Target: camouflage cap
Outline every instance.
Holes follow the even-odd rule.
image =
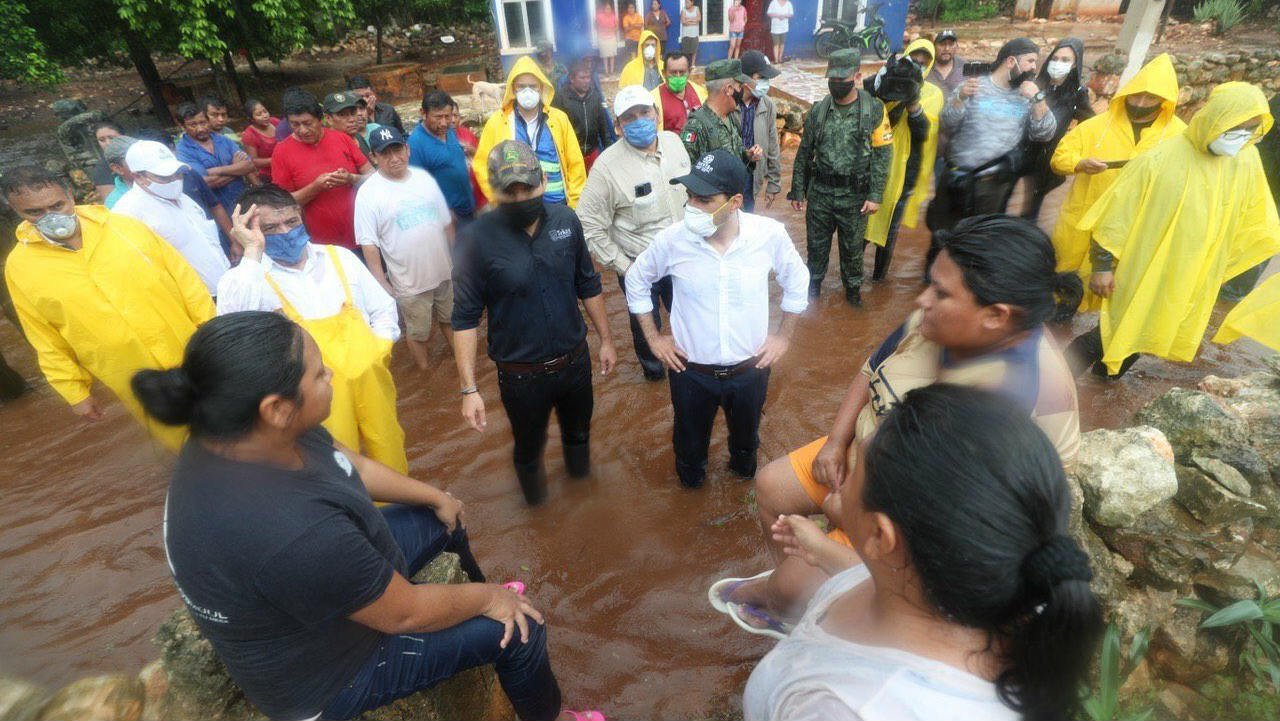
[[[835,51],[829,56],[826,77],[840,79],[847,78],[859,71],[861,64],[861,50],[856,48],[848,48]]]
[[[712,62],[705,68],[705,81],[710,82],[723,79],[734,79],[740,82],[751,82],[753,79],[743,73],[740,59],[726,59]]]
[[[530,146],[518,140],[505,140],[494,147],[488,158],[489,181],[492,188],[505,191],[513,184],[523,184],[532,187],[540,186],[543,179],[543,173],[540,162]]]

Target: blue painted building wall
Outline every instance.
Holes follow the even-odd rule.
[[[572,59],[595,51],[592,42],[595,0],[568,0],[549,0],[554,30],[557,57],[566,64]],[[802,57],[814,57],[814,36],[821,0],[791,0],[796,10],[791,22],[787,42],[787,54]],[[901,51],[909,0],[881,0],[879,14],[886,22],[886,32],[894,51]],[[703,39],[700,43],[698,56],[700,65],[727,57],[728,39],[714,40]],[[661,0],[663,8],[673,21],[663,47],[678,43],[679,29],[679,12],[685,0]],[[503,51],[501,59],[504,70],[509,69],[511,64],[521,53]],[[495,29],[498,28],[501,0],[491,0]],[[642,3],[647,9],[649,0],[636,0],[638,8]],[[620,57],[619,67],[628,59]]]

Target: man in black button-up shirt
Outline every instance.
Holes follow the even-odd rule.
[[[495,147],[488,160],[495,210],[482,216],[465,229],[453,273],[455,299],[452,317],[455,357],[462,386],[462,412],[468,423],[479,432],[486,427],[484,403],[475,384],[476,329],[486,309],[489,315],[487,351],[498,367],[499,392],[512,427],[516,474],[529,504],[539,503],[546,494],[542,457],[551,409],[556,409],[568,473],[577,478],[589,473],[589,427],[593,406],[591,366],[585,340],[586,328],[577,304],[580,299],[600,339],[601,374],[609,374],[617,359],[607,322],[600,279],[591,261],[577,216],[566,206],[541,203],[546,184],[539,161],[527,144],[506,140]]]

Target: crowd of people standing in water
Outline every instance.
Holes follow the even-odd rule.
[[[0,193],[23,220],[4,273],[26,336],[52,389],[86,420],[103,416],[92,386],[102,384],[178,458],[165,504],[164,546],[181,598],[251,702],[273,719],[348,719],[478,665],[491,664],[521,720],[603,719],[601,711],[566,711],[548,653],[544,620],[522,582],[489,583],[470,549],[462,500],[410,476],[388,355],[403,336],[420,368],[435,327],[454,351],[463,420],[483,432],[488,412],[476,376],[481,323],[510,430],[515,481],[531,507],[548,497],[543,455],[554,410],[569,476],[590,474],[594,368],[610,376],[619,360],[603,300],[603,272],[613,274],[628,303],[632,344],[645,379],[670,385],[674,482],[695,490],[706,483],[711,427],[724,410],[731,471],[755,482],[761,531],[774,568],[712,585],[708,602],[745,631],[777,639],[742,693],[746,719],[1069,719],[1102,626],[1087,556],[1069,534],[1066,475],[1081,441],[1074,375],[1089,370],[1114,381],[1142,355],[1187,362],[1195,358],[1220,288],[1280,252],[1273,101],[1248,83],[1224,82],[1186,123],[1175,114],[1179,86],[1168,55],[1154,58],[1097,114],[1084,87],[1083,44],[1065,39],[1046,56],[1026,37],[1007,42],[991,65],[967,72],[953,31],[916,41],[867,78],[856,49],[833,53],[826,71],[830,94],[808,112],[786,199],[806,220],[805,257],[769,209],[782,190],[775,111],[767,92],[778,71],[758,50],[705,66],[705,87],[689,80],[691,56],[663,50],[648,18],[623,24],[634,55],[609,101],[589,59],[565,71],[548,51],[513,62],[501,108],[471,137],[446,93],[429,92],[412,133],[362,78],[320,101],[301,88],[285,91],[281,120],[250,102],[251,126],[235,137],[217,98],[178,108],[182,137],[129,137],[103,126],[104,165],[96,180],[108,205],[77,205],[62,179],[35,165],[4,169]],[[926,217],[932,236],[917,307],[874,349],[844,349],[862,359],[826,435],[758,469],[760,421],[772,371],[823,288],[834,233],[845,300],[862,314],[863,245],[877,246],[872,280],[886,277],[899,225],[916,225],[932,186]],[[1250,336],[1280,351],[1280,286],[1273,276],[1247,295],[1224,320],[1217,341]],[[470,584],[411,584],[414,573],[442,552],[458,553]],[[1061,350],[1050,329],[1078,311],[1100,310],[1098,326]],[[1073,183],[1051,236],[1033,224],[1045,195],[1070,176]],[[1018,179],[1028,179],[1022,218],[1004,213]],[[769,15],[785,24],[789,3],[778,0]],[[777,313],[770,309],[770,277],[782,291]]]

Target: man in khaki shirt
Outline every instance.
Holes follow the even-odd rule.
[[[576,210],[591,254],[600,264],[616,273],[621,287],[625,289],[624,275],[634,259],[644,250],[659,231],[682,220],[686,195],[682,186],[671,184],[672,179],[690,172],[690,160],[679,137],[675,133],[657,130],[658,115],[651,94],[638,85],[621,88],[614,100],[614,109],[620,140],[602,152],[590,172]],[[664,366],[651,351],[635,316],[629,316],[635,350],[646,379],[655,381],[665,378]],[[667,277],[652,286],[654,323],[661,329],[660,305],[664,303],[670,312],[672,300],[671,278]]]

